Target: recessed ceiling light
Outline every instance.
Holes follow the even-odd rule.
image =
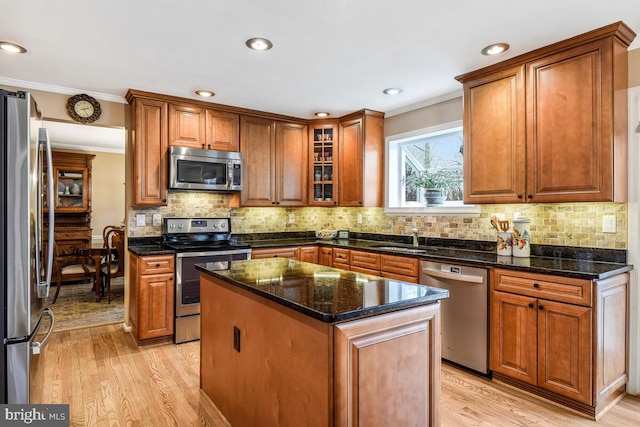
[[[327,117],[331,114],[327,112],[317,112],[313,114],[315,114],[315,116],[320,117]]]
[[[9,42],[4,41],[0,41],[0,49],[10,53],[25,53],[26,49],[23,47],[19,45]]]
[[[388,88],[384,90],[383,89],[383,93],[389,95],[395,95],[399,94],[404,91],[403,90],[399,88]]]
[[[261,51],[270,50],[273,46],[273,45],[271,41],[265,38],[252,38],[246,41],[246,45],[250,48],[254,50]]]
[[[211,97],[215,95],[216,94],[212,91],[206,90],[196,90],[195,93],[200,96],[205,97]]]
[[[480,51],[484,55],[490,56],[499,54],[504,52],[510,48],[509,44],[505,43],[497,43],[487,46]]]

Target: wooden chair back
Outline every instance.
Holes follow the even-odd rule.
[[[111,278],[124,276],[124,240],[125,236],[124,229],[116,226],[106,226],[103,232],[104,240],[104,246],[107,250],[107,258],[106,262],[108,266],[106,271],[111,271],[110,276]],[[112,271],[111,267],[113,263],[117,263],[117,271]]]

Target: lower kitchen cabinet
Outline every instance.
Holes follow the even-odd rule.
[[[332,266],[339,269],[348,270],[350,269],[350,250],[341,248],[333,248],[332,253]]]
[[[129,265],[129,287],[130,291],[129,304],[129,320],[133,335],[138,343],[151,342],[162,340],[172,340],[174,332],[175,310],[174,255],[140,256],[130,254]]]
[[[490,362],[494,378],[565,405],[594,418],[613,401],[623,396],[628,377],[626,360],[627,348],[627,298],[629,275],[623,274],[597,281],[495,269],[491,287],[491,331]]]
[[[320,247],[319,250],[319,264],[331,267],[333,266],[333,248],[325,247]]]
[[[300,261],[312,263],[319,264],[319,251],[317,246],[304,246],[299,248],[299,256],[298,260]]]
[[[271,258],[275,257],[288,258],[294,260],[298,260],[299,252],[299,247],[283,247],[279,248],[255,249],[251,251],[251,259]]]
[[[386,278],[414,283],[418,283],[419,269],[419,259],[413,258],[390,255],[381,255],[380,260],[380,276]]]

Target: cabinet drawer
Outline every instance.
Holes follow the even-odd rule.
[[[56,241],[69,240],[78,240],[91,239],[91,229],[63,229],[57,228],[54,234]]]
[[[556,276],[537,274],[496,269],[494,272],[494,279],[492,282],[492,289],[494,290],[524,295],[556,301],[565,302],[587,306],[591,306],[592,302],[591,287],[591,281],[587,280]]]
[[[292,259],[293,260],[297,260],[299,251],[298,247],[289,247],[285,248],[261,249],[252,250],[251,257],[253,259],[259,259],[276,257]]]
[[[333,248],[333,263],[344,264],[349,265],[350,259],[350,250],[337,248]]]
[[[138,259],[139,267],[139,274],[142,275],[154,274],[167,273],[174,273],[174,255],[163,255],[161,256],[157,256],[141,257]]]
[[[382,255],[380,261],[380,269],[382,272],[393,273],[414,278],[417,278],[419,269],[418,265],[419,263],[418,259],[389,255]]]
[[[371,270],[376,270],[378,275],[380,268],[380,255],[376,253],[365,252],[357,251],[351,251],[350,260],[350,266],[355,266],[360,267]]]

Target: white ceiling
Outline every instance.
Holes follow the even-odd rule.
[[[318,111],[329,111],[334,118],[365,107],[384,112],[389,116],[461,94],[461,86],[453,77],[617,21],[623,21],[640,34],[640,3],[636,0],[540,0],[533,2],[490,0],[429,1],[425,0],[252,0],[170,0],[113,0],[100,2],[81,0],[4,0],[0,20],[0,39],[19,43],[29,51],[23,55],[0,54],[0,82],[25,87],[35,83],[42,90],[88,93],[100,99],[121,101],[129,88],[197,99],[195,89],[210,89],[217,93],[212,102],[306,118]],[[245,47],[246,39],[256,36],[269,38],[275,46],[268,52],[254,52]],[[495,42],[508,42],[512,48],[505,54],[492,58],[480,55],[482,47]],[[399,86],[404,92],[396,96],[383,95],[382,89]],[[632,47],[640,46],[637,38]]]

